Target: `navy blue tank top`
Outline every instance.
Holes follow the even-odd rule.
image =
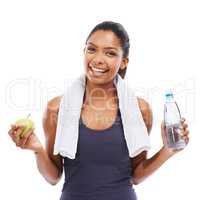
[[[136,195],[134,190],[130,181],[132,172],[131,161],[129,157],[128,150],[124,136],[123,127],[119,107],[118,109],[118,113],[114,123],[109,128],[102,130],[95,130],[86,126],[80,118],[79,125],[79,136],[77,150],[75,159],[70,159],[67,157],[63,157],[64,161],[64,167],[65,179],[60,200],[137,200]]]

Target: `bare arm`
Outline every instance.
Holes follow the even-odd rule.
[[[132,173],[133,179],[132,178],[133,184],[138,184],[145,180],[145,179],[151,175],[165,163],[172,155],[163,147],[155,154],[155,155],[148,159],[147,158],[147,152],[143,152],[139,155],[134,158],[133,159],[133,165],[135,165],[135,167],[133,167],[133,175]]]
[[[175,154],[175,152],[174,152],[169,149],[167,149],[163,146],[155,155],[148,159],[147,158],[147,151],[144,151],[137,156],[133,158],[132,159],[132,180],[133,184],[139,184],[152,174],[164,164],[169,158]],[[149,134],[151,130],[152,126],[153,117],[151,109],[148,103],[144,100],[138,97],[138,101],[141,112]],[[164,130],[163,123],[161,127],[162,129],[162,134]],[[187,135],[187,130],[182,134]],[[183,126],[187,127],[187,124]]]
[[[53,150],[55,138],[57,122],[57,118],[58,110],[60,102],[60,97],[57,97],[53,99],[48,103],[47,108],[44,114],[43,121],[43,127],[45,135],[46,148],[41,148],[37,151],[35,152],[37,164],[38,169],[43,176],[50,184],[54,185],[59,182],[60,179],[62,175],[63,170],[62,159],[59,155],[53,155]]]

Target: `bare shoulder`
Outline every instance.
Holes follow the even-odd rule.
[[[151,130],[152,129],[153,117],[152,109],[151,109],[150,105],[147,101],[140,97],[137,97],[139,107],[142,114],[142,116],[148,131],[149,134]]]
[[[58,96],[56,97],[55,97],[48,102],[47,107],[47,108],[49,111],[58,112],[60,103],[62,96]]]
[[[56,133],[55,132],[57,124],[57,119],[60,103],[62,96],[58,96],[50,100],[47,104],[43,117],[43,127],[45,132],[45,136],[48,137],[50,133],[51,135]],[[50,131],[51,130],[53,131]]]

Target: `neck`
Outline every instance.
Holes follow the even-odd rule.
[[[117,103],[117,92],[116,87],[113,81],[105,84],[95,84],[91,82],[86,79],[86,88],[84,98],[85,105],[93,105],[97,106],[97,105],[101,106],[109,101],[109,103],[111,103],[113,105]]]

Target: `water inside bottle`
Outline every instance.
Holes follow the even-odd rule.
[[[166,144],[168,148],[179,149],[184,148],[186,144],[184,139],[182,139],[181,134],[181,128],[182,128],[180,123],[176,123],[178,124],[168,125],[166,125],[166,140],[167,144]]]

